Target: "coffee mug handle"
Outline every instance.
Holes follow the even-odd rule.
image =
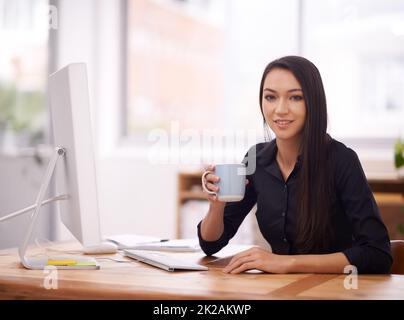
[[[203,190],[209,194],[216,195],[217,195],[216,192],[211,191],[208,189],[207,188],[205,184],[206,183],[205,178],[207,174],[212,173],[214,172],[210,171],[205,171],[203,174],[201,180],[202,178],[202,184]]]

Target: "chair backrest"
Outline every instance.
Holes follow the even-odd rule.
[[[391,243],[391,250],[393,258],[393,264],[391,269],[391,273],[394,274],[404,274],[404,240],[392,240]]]

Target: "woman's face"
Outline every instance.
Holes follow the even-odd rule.
[[[303,92],[299,83],[293,74],[289,70],[278,68],[273,68],[267,75],[264,82],[262,101],[262,107],[265,121],[274,132],[278,140],[286,140],[299,138],[303,130],[306,114],[306,108],[303,96]]]

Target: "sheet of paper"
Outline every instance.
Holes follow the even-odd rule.
[[[132,249],[145,250],[166,251],[189,252],[195,252],[201,250],[200,248],[198,239],[174,239],[169,241],[154,243],[148,243],[135,245]]]
[[[153,242],[160,242],[161,238],[151,236],[147,236],[135,234],[124,234],[122,235],[116,235],[107,237],[106,240],[113,242],[118,245],[119,250],[120,249],[131,248],[137,245]]]

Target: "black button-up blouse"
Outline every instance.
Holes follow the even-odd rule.
[[[333,181],[331,196],[331,225],[333,233],[333,239],[326,253],[341,252],[345,254],[350,263],[356,267],[359,273],[388,273],[392,263],[390,248],[390,242],[387,230],[381,219],[378,208],[356,153],[338,141],[331,139],[330,146],[331,174],[333,174]],[[299,157],[292,172],[285,182],[276,160],[277,147],[275,139],[270,142],[256,144],[256,171],[247,177],[249,183],[246,187],[245,196],[243,200],[226,204],[224,212],[224,232],[217,241],[205,241],[201,235],[199,222],[197,230],[201,249],[208,255],[212,255],[224,247],[235,234],[242,222],[253,206],[257,204],[256,217],[261,233],[271,246],[273,253],[286,255],[298,253],[295,246],[297,217],[296,201],[298,184],[297,175],[300,165]]]

